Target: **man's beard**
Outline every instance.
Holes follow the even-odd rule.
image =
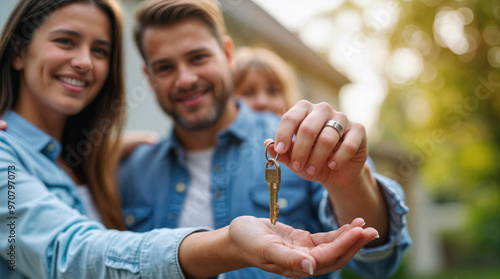
[[[182,114],[177,112],[174,108],[171,112],[167,112],[174,120],[179,126],[186,130],[193,131],[197,131],[205,129],[211,127],[217,123],[222,116],[227,106],[228,101],[232,91],[232,89],[227,86],[222,86],[222,94],[214,94],[214,103],[207,113],[203,115],[198,119],[188,119],[187,117],[183,117]],[[212,91],[214,90],[212,86]]]

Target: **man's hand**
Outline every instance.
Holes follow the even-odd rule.
[[[364,126],[358,123],[350,121],[344,113],[335,111],[331,106],[325,103],[315,104],[302,100],[283,115],[275,140],[274,148],[269,148],[270,155],[275,156],[277,151],[280,155],[279,160],[304,179],[319,182],[326,188],[335,187],[348,187],[357,183],[368,156],[367,138]],[[335,128],[324,126],[328,120],[334,120],[343,127],[342,136]],[[263,144],[265,145],[271,140],[269,139]],[[294,134],[296,138],[292,141]]]
[[[274,157],[279,152],[279,160],[298,175],[307,180],[318,182],[328,191],[338,225],[347,224],[357,217],[362,217],[368,225],[375,228],[382,238],[369,244],[375,246],[384,243],[388,234],[389,218],[386,204],[378,183],[366,162],[368,155],[367,138],[364,126],[360,124],[349,120],[344,113],[335,111],[328,103],[313,104],[304,100],[299,102],[287,112],[283,116],[276,135],[274,147],[268,149],[269,154]],[[329,121],[333,122],[332,126],[324,126]],[[265,140],[264,146],[268,144],[272,139]]]

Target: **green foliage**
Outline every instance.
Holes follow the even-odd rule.
[[[464,233],[470,245],[499,257],[500,251],[500,127],[498,120],[500,116],[500,71],[499,67],[500,51],[495,52],[500,46],[500,1],[456,0],[426,0],[422,1],[400,1],[401,12],[400,21],[390,38],[392,49],[409,48],[417,51],[423,62],[422,72],[415,78],[402,83],[393,80],[390,91],[382,109],[381,117],[386,137],[398,142],[415,157],[409,162],[418,168],[422,183],[437,198],[447,200],[460,200],[468,206],[467,228]],[[436,22],[443,11],[451,11],[456,13],[441,22],[445,36],[460,36],[461,30],[468,46],[464,51],[438,41],[443,38],[438,34],[439,26]],[[463,21],[463,28],[457,30],[454,20]]]

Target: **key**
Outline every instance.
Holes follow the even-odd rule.
[[[270,193],[270,220],[273,225],[275,224],[278,218],[279,211],[278,198],[279,185],[281,180],[281,172],[279,164],[274,158],[270,158],[266,164],[265,175],[265,179],[268,184],[268,188]],[[270,168],[274,165],[277,168]]]

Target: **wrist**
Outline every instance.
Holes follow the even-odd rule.
[[[194,233],[186,237],[181,244],[179,248],[179,262],[186,278],[206,278],[210,277],[233,270],[245,267],[244,263],[238,250],[232,242],[229,236],[228,226],[220,229],[212,231]]]

